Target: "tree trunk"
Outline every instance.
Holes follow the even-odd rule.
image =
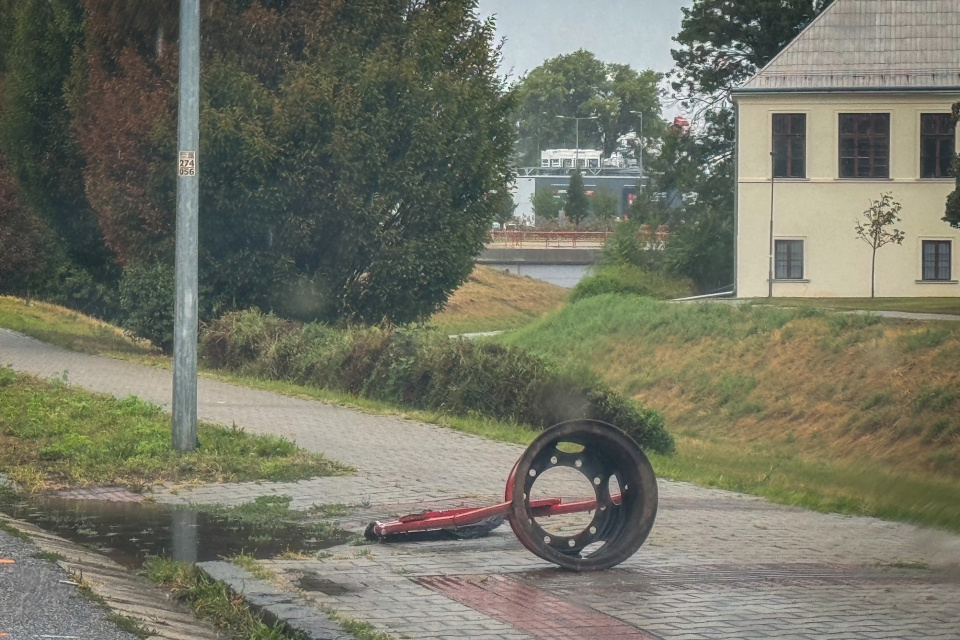
[[[871,280],[871,298],[875,298],[875,271],[876,247],[874,247],[872,254]]]

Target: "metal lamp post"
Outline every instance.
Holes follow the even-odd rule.
[[[199,63],[200,31],[199,0],[180,0],[180,68],[178,122],[178,156],[175,287],[176,291],[174,337],[172,417],[172,445],[175,450],[186,451],[195,449],[197,445],[197,342],[198,320],[198,205],[199,193],[197,157],[199,138]]]
[[[643,115],[642,111],[637,111],[631,110],[630,113],[633,114],[638,115],[640,120],[639,134],[640,142],[640,152],[638,160],[641,184],[644,178],[643,163],[644,144],[643,127]]]
[[[556,118],[563,119],[572,119],[576,121],[576,139],[575,160],[575,164],[574,168],[578,170],[579,168],[579,120],[591,120],[598,119],[598,116],[580,117],[576,117],[557,115]]]

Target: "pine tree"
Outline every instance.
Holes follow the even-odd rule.
[[[579,170],[574,170],[571,174],[564,211],[565,217],[573,222],[577,228],[581,221],[585,219],[589,213],[589,202],[585,192],[583,180]]]

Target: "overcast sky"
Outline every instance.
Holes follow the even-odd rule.
[[[498,37],[505,37],[503,69],[513,80],[538,66],[547,59],[583,48],[592,51],[601,61],[627,63],[639,71],[647,68],[666,73],[672,66],[671,49],[673,45],[671,38],[678,33],[682,16],[681,7],[690,5],[693,0],[479,0],[480,17],[496,16]]]

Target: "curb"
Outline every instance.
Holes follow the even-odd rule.
[[[256,578],[246,570],[231,563],[222,561],[197,562],[198,567],[214,580],[224,583],[237,595],[242,597],[256,614],[262,618],[267,625],[274,625],[279,621],[294,631],[301,633],[309,640],[356,640],[356,637],[345,630],[337,623],[325,616],[318,614],[318,610],[299,601],[294,595],[280,591],[268,582]]]

